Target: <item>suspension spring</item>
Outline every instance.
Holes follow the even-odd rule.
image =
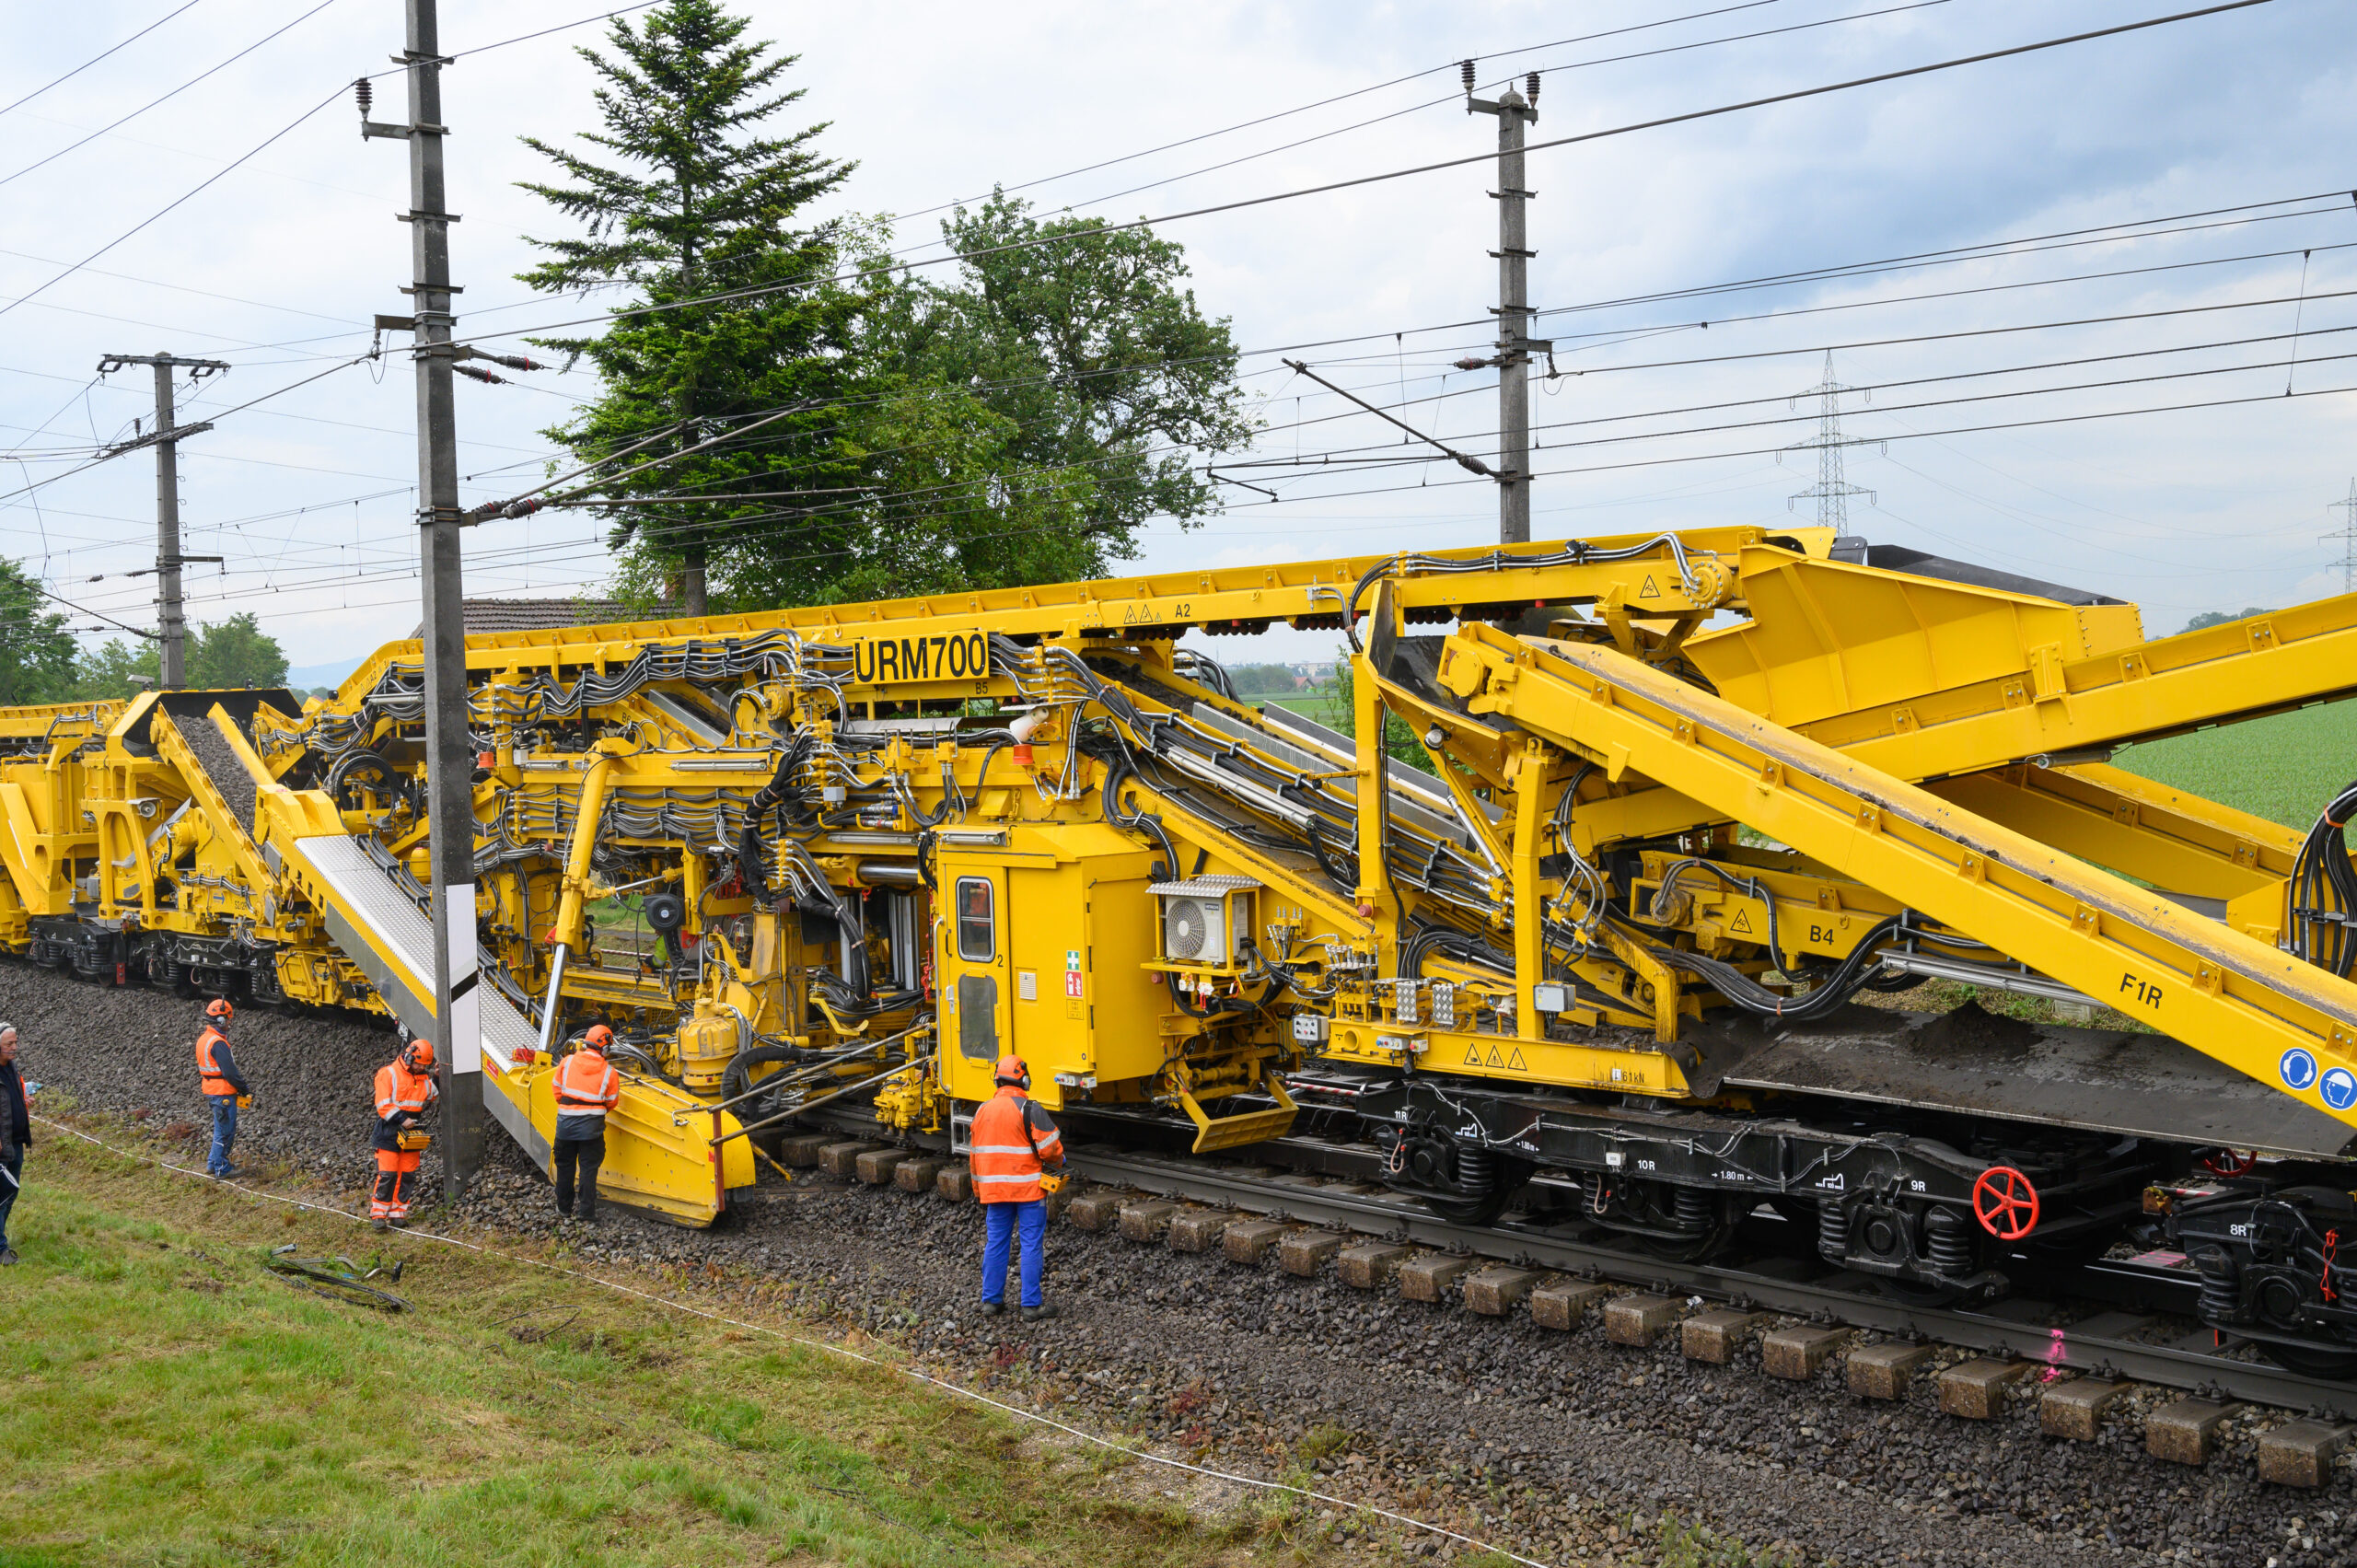
[[[1459,1188],[1465,1192],[1472,1194],[1485,1194],[1494,1187],[1496,1176],[1494,1159],[1488,1148],[1471,1145],[1459,1145],[1457,1151],[1457,1172]]]
[[[1848,1217],[1840,1200],[1827,1197],[1818,1201],[1818,1246],[1820,1253],[1828,1261],[1840,1262],[1845,1259],[1848,1249],[1849,1229]]]
[[[1956,1277],[1972,1273],[1975,1262],[1970,1234],[1962,1216],[1946,1208],[1935,1208],[1926,1216],[1925,1226],[1928,1238],[1928,1259],[1933,1270],[1942,1274]]]
[[[2240,1305],[2239,1283],[2233,1260],[2223,1248],[2211,1247],[2196,1254],[2194,1260],[2201,1281],[2198,1310],[2201,1320],[2213,1323],[2232,1322],[2236,1318]]]
[[[1713,1194],[1703,1189],[1680,1186],[1674,1191],[1675,1205],[1674,1225],[1677,1229],[1691,1234],[1701,1234],[1710,1230],[1715,1218]]]

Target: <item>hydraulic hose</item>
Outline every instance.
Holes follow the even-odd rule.
[[[2303,843],[2286,884],[2285,935],[2302,958],[2347,979],[2357,958],[2357,942],[2350,935],[2350,922],[2357,917],[2357,868],[2351,862],[2345,827],[2357,809],[2357,783],[2352,783],[2326,806]]]
[[[1830,1015],[1847,1003],[1871,979],[1879,963],[1879,947],[1905,930],[1903,917],[1892,917],[1869,929],[1829,978],[1805,997],[1791,999],[1777,995],[1732,965],[1696,953],[1652,945],[1643,934],[1630,931],[1662,964],[1702,978],[1736,1007],[1759,1016],[1791,1022],[1812,1021]]]

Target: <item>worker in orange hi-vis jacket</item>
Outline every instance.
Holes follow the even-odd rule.
[[[1021,1247],[1020,1317],[1028,1322],[1058,1315],[1041,1297],[1047,1192],[1062,1183],[1053,1174],[1065,1163],[1060,1132],[1044,1109],[1027,1098],[1031,1077],[1024,1059],[1012,1054],[998,1061],[994,1074],[998,1094],[977,1108],[971,1127],[970,1166],[976,1196],[984,1206],[986,1224],[981,1308],[988,1317],[1004,1313],[1011,1243],[1019,1228]]]
[[[558,1113],[552,1159],[556,1202],[560,1215],[597,1223],[598,1176],[604,1156],[607,1118],[620,1101],[621,1079],[605,1054],[613,1043],[612,1030],[600,1023],[587,1029],[576,1049],[565,1056],[557,1068],[553,1088]]]
[[[202,1091],[207,1099],[212,1115],[213,1135],[206,1169],[213,1178],[226,1180],[243,1173],[231,1163],[240,1109],[252,1105],[251,1087],[238,1065],[226,1034],[235,1014],[232,1005],[226,998],[215,998],[204,1010],[205,1022],[194,1045]]]
[[[435,1055],[431,1040],[414,1040],[405,1042],[397,1059],[378,1070],[375,1083],[376,1124],[372,1139],[377,1168],[369,1209],[372,1225],[378,1229],[407,1224],[423,1153],[431,1139],[422,1129],[424,1115],[439,1093],[434,1076]]]

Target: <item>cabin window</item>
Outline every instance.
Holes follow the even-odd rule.
[[[956,883],[958,954],[961,959],[976,962],[990,961],[995,958],[995,933],[993,882],[987,877],[961,877]]]

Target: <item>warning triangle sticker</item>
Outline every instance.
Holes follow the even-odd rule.
[[[1497,1047],[1493,1044],[1490,1049],[1485,1065],[1492,1067],[1502,1067],[1505,1064]]]
[[[1513,1051],[1505,1064],[1510,1070],[1527,1071],[1527,1063],[1517,1046]]]
[[[1728,928],[1731,933],[1750,933],[1753,928],[1748,919],[1747,911],[1738,910]]]
[[[1662,596],[1654,576],[1649,574],[1644,578],[1638,596],[1642,598],[1657,598]]]
[[[1478,1045],[1469,1044],[1467,1054],[1464,1060],[1464,1064],[1479,1066],[1481,1063]]]

